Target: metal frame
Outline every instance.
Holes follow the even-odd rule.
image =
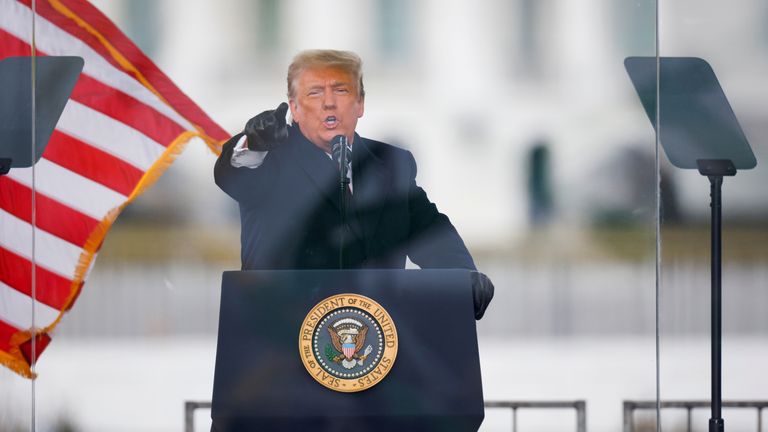
[[[574,401],[485,401],[484,406],[488,409],[512,409],[512,431],[517,432],[517,409],[555,409],[568,408],[576,410],[576,432],[586,432],[586,402],[582,400]],[[211,401],[185,401],[184,408],[185,428],[185,432],[194,432],[194,414],[196,409],[211,409]]]
[[[654,410],[658,407],[656,401],[623,401],[623,432],[634,432],[634,411],[639,410]],[[663,401],[659,403],[661,409],[668,408],[686,410],[686,432],[692,432],[692,413],[693,409],[709,408],[712,404],[708,401],[684,401]],[[756,409],[757,413],[757,432],[762,432],[763,425],[762,414],[762,410],[768,407],[768,401],[722,401],[722,407],[727,408],[741,408]]]
[[[184,408],[184,432],[194,432],[194,414],[195,410],[200,409],[211,409],[211,401],[185,401]]]
[[[558,409],[567,408],[576,410],[576,432],[586,432],[586,402],[583,400],[576,400],[574,401],[485,401],[484,405],[486,409],[505,408],[512,410],[512,432],[517,432],[517,413],[518,409]]]

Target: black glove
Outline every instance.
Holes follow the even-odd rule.
[[[490,279],[484,274],[480,272],[474,271],[471,274],[472,291],[474,304],[475,318],[476,320],[480,320],[483,316],[494,295],[494,286]]]
[[[247,145],[248,149],[258,151],[265,151],[274,149],[282,143],[288,136],[288,131],[286,121],[286,115],[288,108],[288,104],[284,102],[278,106],[276,110],[266,110],[252,118],[245,124],[244,133],[247,138]]]

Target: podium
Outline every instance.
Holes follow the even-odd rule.
[[[283,431],[477,431],[484,417],[482,387],[469,270],[278,270],[225,272],[223,277],[212,408],[213,432],[260,430]],[[327,335],[334,319],[336,328],[351,327],[337,332],[345,338],[348,332],[376,348],[377,340],[383,348],[381,359],[376,349],[365,358],[362,347],[353,357],[332,348]],[[339,298],[362,298],[372,300],[378,307],[368,309],[369,319],[380,319],[387,312],[380,330],[359,331],[367,312],[353,307],[333,309]],[[362,319],[346,319],[343,314],[354,310]],[[396,342],[396,355],[392,358],[392,341]],[[325,364],[326,371],[317,370],[319,363]],[[340,392],[339,382],[349,388]],[[369,364],[369,375],[361,375]]]

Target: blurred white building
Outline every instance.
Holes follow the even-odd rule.
[[[517,238],[527,226],[527,153],[538,140],[551,145],[556,206],[562,220],[583,221],[600,177],[594,175],[602,159],[626,146],[640,146],[652,156],[654,135],[622,67],[626,55],[654,55],[654,2],[647,0],[626,4],[608,1],[572,2],[552,0],[428,1],[384,0],[351,1],[203,0],[129,0],[97,2],[156,62],[187,93],[230,132],[237,133],[248,118],[285,100],[285,72],[293,55],[302,49],[323,47],[354,50],[363,57],[367,95],[366,114],[357,128],[361,134],[412,149],[420,167],[418,180],[472,245],[496,247]],[[199,187],[209,185],[212,158],[201,153],[196,163],[186,166],[184,176]],[[211,212],[210,196],[192,200],[200,213]],[[646,185],[649,199],[639,206],[652,206],[653,184]]]
[[[418,180],[456,225],[483,268],[499,286],[496,303],[502,309],[484,319],[480,330],[547,335],[625,333],[647,333],[653,330],[655,259],[655,204],[654,133],[622,65],[626,56],[656,54],[656,1],[648,0],[630,2],[545,0],[429,1],[383,0],[349,1],[203,0],[124,0],[97,2],[187,93],[230,132],[237,133],[248,118],[285,100],[285,73],[292,56],[302,49],[324,47],[355,50],[364,58],[367,107],[358,129],[362,135],[400,145],[413,151],[419,164]],[[738,19],[717,20],[715,3],[699,9],[696,2],[679,0],[662,4],[659,46],[663,55],[699,55],[711,61],[759,158],[766,153],[762,131],[768,98],[762,98],[760,75],[768,64],[768,32],[759,33],[768,17],[768,8],[755,0],[743,0],[731,11]],[[128,208],[128,212],[187,220],[214,230],[229,227],[229,236],[213,232],[237,256],[237,205],[212,183],[213,154],[194,143],[153,189]],[[208,294],[223,266],[220,262],[203,263],[213,277],[192,272],[201,268],[182,246],[165,261],[148,258],[141,272],[119,259],[96,271],[89,286],[108,285],[115,291],[155,293],[159,273],[169,272],[162,283]],[[672,305],[669,324],[680,331],[704,331],[707,317],[673,314],[706,283],[706,248],[672,240],[666,243],[664,301]],[[677,205],[684,218],[707,221],[709,183],[696,172],[671,169],[663,158],[662,199]],[[543,234],[530,227],[530,150],[541,143],[550,147],[554,229]],[[767,171],[758,169],[725,180],[726,216],[760,221],[768,209],[768,195],[760,192]],[[733,262],[736,269],[725,277],[743,289],[731,306],[750,313],[730,316],[740,329],[762,329],[766,324],[747,317],[759,314],[753,301],[761,285],[749,283],[765,271],[764,252],[751,263]],[[206,295],[189,295],[188,309],[207,317],[195,331],[215,328],[216,315]],[[600,223],[623,222],[607,239],[581,228]],[[110,291],[79,301],[79,309],[109,301]],[[71,328],[91,329],[89,314],[68,317]],[[183,316],[174,322],[163,305],[156,310],[157,321],[186,326]],[[115,333],[132,333],[149,320],[138,319]],[[750,51],[728,50],[723,40],[748,46]],[[183,232],[168,238],[168,244],[191,236]],[[144,295],[138,295],[135,310],[141,309]],[[137,275],[120,283],[122,273]]]
[[[478,326],[487,398],[510,399],[588,399],[590,430],[618,430],[622,400],[655,397],[655,307],[660,307],[662,398],[707,398],[707,306],[708,268],[707,243],[666,240],[660,297],[655,298],[655,135],[624,70],[624,57],[656,55],[656,0],[327,0],[92,0],[216,121],[235,134],[250,117],[285,100],[285,72],[294,53],[307,48],[349,49],[358,52],[365,62],[366,114],[358,126],[360,134],[413,150],[419,165],[418,181],[455,224],[498,289],[495,300]],[[76,306],[63,320],[40,366],[40,418],[64,411],[88,430],[105,430],[124,420],[124,430],[172,430],[181,423],[181,400],[210,397],[221,270],[237,267],[237,205],[213,184],[214,155],[193,142],[165,176],[120,217]],[[768,3],[757,0],[661,0],[658,48],[663,56],[700,56],[711,62],[758,157],[758,168],[725,181],[726,217],[763,223],[768,210],[768,194],[764,194],[768,103]],[[764,227],[740,237],[761,253],[724,265],[727,399],[764,399],[767,377],[764,371],[768,266]],[[542,142],[550,149],[554,228],[549,233],[530,228],[529,202],[530,150]],[[663,180],[672,181],[683,217],[699,222],[708,220],[708,182],[697,173],[673,170],[663,159]],[[196,255],[190,236],[201,227],[230,231],[209,233],[234,251],[231,264]],[[0,378],[15,385],[0,405],[0,419],[26,416],[28,383],[9,373]],[[581,228],[613,215],[630,220],[607,241]],[[166,219],[155,231],[119,230],[132,217]],[[530,430],[554,430],[536,417]],[[512,245],[521,245],[531,256],[508,253]],[[161,242],[151,236],[164,231]]]

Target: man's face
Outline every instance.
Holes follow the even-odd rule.
[[[317,146],[330,153],[330,142],[336,135],[344,135],[352,142],[357,122],[364,112],[364,100],[358,96],[357,83],[353,82],[352,75],[339,69],[331,68],[318,68],[304,70],[298,76],[295,82],[295,95],[289,102],[293,119],[299,123],[299,127],[304,136]]]

